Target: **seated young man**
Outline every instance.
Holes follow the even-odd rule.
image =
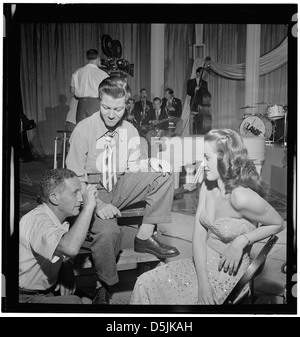
[[[143,221],[134,240],[134,251],[142,253],[150,253],[161,259],[177,256],[180,252],[174,247],[166,245],[158,240],[155,230],[157,224],[172,222],[171,213],[174,189],[170,165],[155,158],[141,160],[140,153],[140,138],[136,128],[124,119],[126,103],[130,95],[130,89],[128,83],[120,76],[111,76],[102,81],[99,87],[99,111],[79,123],[74,130],[70,139],[70,148],[66,161],[67,167],[74,170],[83,184],[94,183],[98,189],[97,205],[90,229],[90,234],[92,239],[91,250],[95,269],[98,276],[97,290],[95,294],[94,303],[109,303],[110,295],[110,287],[118,282],[116,259],[120,251],[122,236],[121,228],[117,225],[117,217],[121,215],[121,209],[143,200],[146,204]]]

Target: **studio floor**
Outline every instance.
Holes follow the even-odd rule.
[[[192,256],[192,233],[195,215],[198,202],[198,192],[195,190],[178,196],[174,199],[172,211],[172,223],[158,226],[158,235],[163,242],[176,246],[180,253],[180,255],[168,261]],[[286,243],[287,229],[278,234],[278,240],[268,256],[262,273],[256,278],[254,283],[255,305],[264,304],[281,304],[285,302],[283,296],[286,283],[286,274],[282,272],[282,267],[286,262]],[[20,216],[26,213],[37,205],[35,194],[37,190],[37,185],[44,171],[53,167],[53,157],[45,157],[44,159],[29,161],[31,162],[20,162]],[[120,281],[118,285],[114,287],[111,300],[111,304],[128,304],[130,300],[132,290],[138,274],[136,269],[125,268],[119,272]],[[287,199],[285,195],[271,189],[268,194],[267,199],[276,210],[286,219]],[[130,246],[136,230],[133,225],[125,228],[127,232],[127,238],[124,243],[124,245]],[[252,247],[252,256],[255,256],[265,243],[259,242]]]

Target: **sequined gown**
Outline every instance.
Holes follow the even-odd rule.
[[[132,295],[130,304],[197,304],[198,300],[198,286],[196,270],[192,258],[186,258],[177,260],[163,265],[141,275],[137,280]],[[231,276],[223,271],[219,272],[218,267],[220,256],[234,238],[242,234],[245,234],[255,229],[254,225],[248,221],[242,218],[220,218],[211,223],[205,210],[200,215],[200,223],[208,229],[207,248],[207,270],[209,279],[217,296],[220,304],[225,300],[228,295],[249,265],[250,261],[249,257],[251,246],[244,250],[244,254],[237,274]],[[243,290],[239,296],[242,296],[245,292],[249,290],[248,284]]]

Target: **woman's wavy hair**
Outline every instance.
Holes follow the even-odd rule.
[[[103,93],[112,97],[116,99],[125,97],[125,102],[127,102],[128,98],[130,98],[131,94],[131,90],[126,80],[120,76],[111,76],[104,79],[100,84],[98,90],[98,96],[101,101],[101,98]]]
[[[228,129],[213,129],[206,134],[204,140],[205,141],[212,143],[218,155],[217,163],[218,167],[218,171],[221,179],[224,183],[226,193],[231,193],[233,189],[240,186],[249,188],[253,190],[263,197],[265,196],[265,191],[259,175],[252,160],[249,158],[247,149],[244,144],[242,137],[235,131]]]

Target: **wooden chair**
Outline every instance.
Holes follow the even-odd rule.
[[[241,278],[232,290],[223,303],[223,305],[242,304],[249,300],[249,294],[252,298],[251,302],[253,303],[253,292],[254,288],[253,283],[254,278],[258,276],[262,271],[264,267],[266,259],[269,253],[279,238],[275,235],[272,235],[259,252],[253,260]],[[243,296],[237,300],[239,295],[244,288],[250,281],[250,287],[251,291]]]

